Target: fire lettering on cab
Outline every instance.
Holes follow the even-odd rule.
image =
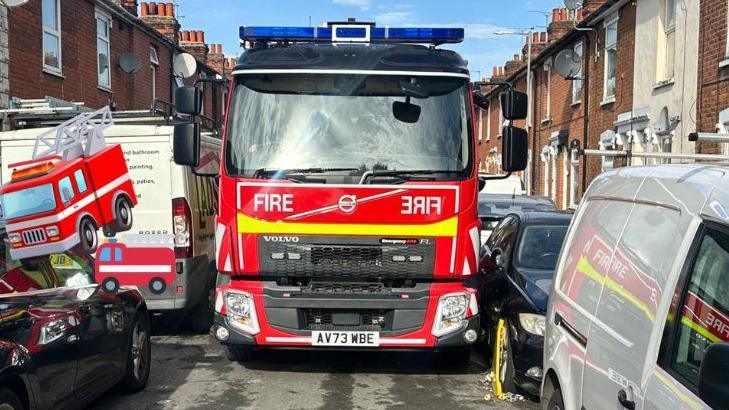
[[[402,207],[401,214],[406,215],[429,215],[433,214],[440,215],[442,211],[442,201],[441,197],[431,196],[402,196]]]
[[[293,212],[293,194],[254,194],[254,211],[257,211],[261,209],[266,212],[284,212],[289,213]]]

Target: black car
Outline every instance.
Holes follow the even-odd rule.
[[[93,258],[69,252],[47,256],[20,264],[6,259],[6,246],[0,246],[0,409],[73,408],[81,407],[117,385],[130,392],[140,391],[146,386],[150,370],[149,318],[144,301],[138,291],[122,289],[118,294],[109,294],[93,282]]]
[[[505,216],[482,247],[480,269],[482,282],[481,295],[482,328],[486,330],[487,343],[493,354],[494,382],[499,385],[496,390],[516,392],[516,386],[532,395],[539,395],[542,376],[543,336],[546,310],[555,267],[572,215],[568,213],[555,211],[551,212],[519,212]]]
[[[555,203],[549,198],[540,196],[518,195],[498,194],[480,193],[478,197],[478,212],[481,223],[481,242],[485,243],[493,230],[502,218],[510,213],[517,212],[542,211],[553,211],[557,210]]]

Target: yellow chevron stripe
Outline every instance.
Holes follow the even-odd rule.
[[[259,234],[320,235],[350,235],[354,236],[365,235],[432,237],[452,237],[457,235],[458,221],[456,216],[440,222],[428,224],[352,224],[330,223],[270,222],[256,219],[239,213],[237,219],[238,230],[240,233]]]

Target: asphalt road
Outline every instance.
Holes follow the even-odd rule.
[[[429,353],[298,351],[276,351],[262,352],[252,361],[244,363],[231,362],[226,359],[220,345],[207,335],[154,335],[152,347],[152,371],[147,389],[135,395],[126,395],[111,391],[90,406],[95,409],[206,409],[263,408],[267,409],[420,408],[452,409],[456,408],[501,409],[505,408],[538,409],[538,404],[527,400],[511,403],[484,399],[491,392],[484,380],[488,372],[481,353],[475,352],[467,369],[449,368],[437,365]]]

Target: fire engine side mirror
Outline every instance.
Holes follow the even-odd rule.
[[[474,105],[479,108],[484,109],[482,110],[487,110],[489,106],[489,102],[487,98],[479,91],[474,91],[473,94]]]
[[[502,169],[506,172],[511,172],[522,171],[526,169],[528,158],[528,138],[527,131],[523,129],[510,125],[503,127],[502,133]]]
[[[173,157],[176,164],[184,166],[197,167],[199,162],[200,144],[200,125],[196,123],[188,123],[175,125],[173,139]]]
[[[196,116],[200,114],[202,110],[203,94],[200,88],[193,86],[179,87],[175,92],[175,108],[178,113]]]
[[[508,120],[521,120],[527,118],[528,110],[528,97],[525,93],[511,89],[501,94],[500,100],[504,118]]]

